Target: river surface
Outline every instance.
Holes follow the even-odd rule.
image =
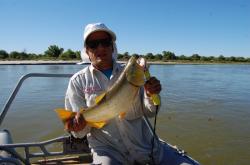
[[[204,164],[212,165],[216,164],[239,165],[247,165],[250,161],[250,65],[225,64],[219,65],[151,65],[150,70],[152,75],[156,76],[161,82],[163,88],[161,94],[162,103],[158,117],[156,130],[160,138],[184,150],[195,159]],[[9,110],[1,126],[1,129],[10,129],[14,142],[30,142],[46,140],[49,137],[57,137],[64,134],[62,124],[55,114],[54,109],[64,106],[64,97],[69,78],[28,78],[24,83]],[[74,73],[85,66],[79,65],[0,65],[0,108],[2,108],[22,75],[29,73]]]

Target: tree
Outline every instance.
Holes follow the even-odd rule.
[[[139,55],[135,53],[130,56],[133,56],[137,58],[139,58]]]
[[[191,59],[195,61],[200,60],[201,56],[200,58],[199,54],[193,54],[191,57]]]
[[[155,60],[159,60],[157,61],[162,60],[163,56],[160,54],[156,54],[155,56]]]
[[[117,59],[119,60],[123,59],[123,55],[118,53]]]
[[[209,58],[205,56],[201,56],[200,59],[202,61],[209,61]]]
[[[127,52],[126,51],[123,55],[123,59],[126,60],[128,60],[130,57],[129,53]]]
[[[49,57],[52,57],[57,58],[63,53],[64,49],[63,48],[59,48],[59,47],[55,45],[52,45],[47,48],[49,49],[45,51],[45,55]]]
[[[71,59],[76,59],[77,57],[76,53],[70,49],[69,48],[66,52],[62,53],[59,57],[64,60]]]
[[[20,54],[16,51],[14,51],[10,53],[9,56],[11,59],[20,59]]]
[[[176,55],[172,52],[168,51],[164,51],[162,52],[163,56],[163,60],[165,61],[170,60],[176,60]]]
[[[218,58],[218,61],[224,61],[225,59],[226,58],[222,55],[221,54]]]
[[[250,58],[248,58],[247,57],[246,62],[250,62]]]
[[[76,51],[75,54],[76,52],[76,56],[77,60],[80,60],[81,58],[81,51]]]
[[[145,57],[146,59],[153,60],[155,58],[153,54],[151,53],[147,53]]]
[[[180,60],[187,60],[187,57],[184,55],[182,55],[177,58]]]
[[[233,56],[226,58],[227,61],[234,62],[236,61],[236,58]]]
[[[208,62],[209,61],[213,62],[215,59],[215,57],[213,56],[209,56],[208,58]]]
[[[0,50],[0,59],[5,59],[9,57],[8,53],[4,50]]]
[[[243,57],[236,57],[236,61],[239,62],[245,62],[247,60]]]
[[[26,52],[23,52],[19,53],[19,59],[21,60],[25,60],[29,58],[28,54]]]

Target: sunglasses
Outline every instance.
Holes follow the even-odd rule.
[[[106,48],[112,45],[112,40],[109,38],[104,39],[94,40],[86,41],[86,46],[92,49],[96,49],[99,45],[100,44],[104,47]]]

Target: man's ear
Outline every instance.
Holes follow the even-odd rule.
[[[91,61],[90,57],[88,51],[89,53],[88,48],[87,49],[86,47],[85,52],[88,56],[89,60]]]

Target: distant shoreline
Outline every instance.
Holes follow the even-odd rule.
[[[56,61],[36,60],[25,60],[21,61],[21,60],[19,61],[0,61],[0,65],[74,65],[81,62],[82,61],[76,60],[78,61],[61,61],[63,60],[57,61]],[[184,64],[191,65],[196,65],[219,64],[250,64],[249,62],[204,62],[184,61],[186,62],[181,61],[177,61],[175,62],[171,61],[167,62],[157,61],[148,61],[149,64],[166,65]],[[125,63],[125,61],[118,61],[121,63]]]
[[[72,64],[76,64],[81,61],[77,60],[79,61],[54,61],[38,60],[21,60],[19,61],[0,61],[0,65],[59,65],[70,64],[74,65]]]

